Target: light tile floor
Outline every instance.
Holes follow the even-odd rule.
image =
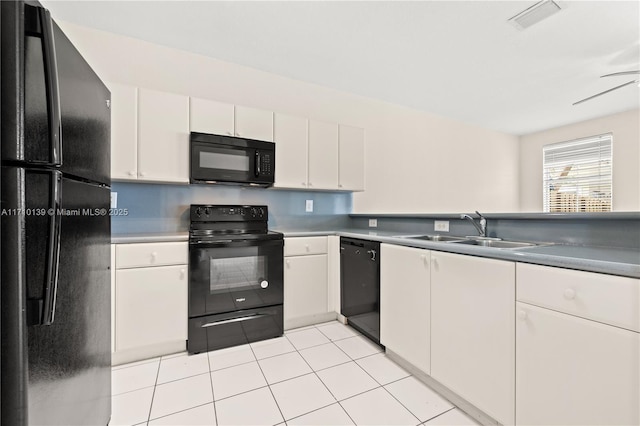
[[[473,420],[389,359],[379,348],[351,328],[336,321],[288,331],[283,337],[191,356],[184,353],[113,367],[112,372],[113,383],[112,416],[110,425],[376,425],[478,425]]]

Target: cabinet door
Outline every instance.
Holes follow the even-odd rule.
[[[339,182],[338,187],[343,190],[364,191],[365,158],[364,129],[343,125],[339,125]]]
[[[235,135],[240,137],[265,141],[273,142],[273,113],[270,111],[263,110],[242,106],[235,106]]]
[[[327,313],[327,288],[328,284],[327,279],[327,255],[313,255],[309,256],[285,257],[284,282],[284,327],[287,328],[287,324],[296,318],[300,318]]]
[[[329,123],[312,120],[309,120],[308,186],[311,189],[338,189],[338,126],[334,123]]]
[[[304,118],[291,116],[277,113],[274,116],[274,138],[276,145],[276,169],[274,186],[289,188],[307,188],[307,156],[308,134],[308,120]]]
[[[189,98],[185,96],[139,88],[138,101],[138,176],[140,180],[189,183]]]
[[[113,243],[110,248],[111,252],[110,273],[111,271],[111,351],[114,352],[116,351],[115,340],[115,319],[116,297],[116,259],[115,255],[116,247]]]
[[[515,264],[510,262],[432,251],[431,297],[431,375],[441,383],[503,424],[514,424],[515,384]]]
[[[381,244],[380,263],[380,341],[386,347],[426,373],[430,374],[430,272],[429,268],[430,254],[428,250],[385,244]]]
[[[116,275],[116,348],[120,351],[162,343],[186,340],[188,315],[187,308],[187,265],[171,266],[117,270]]]
[[[189,114],[190,120],[190,131],[195,132],[232,136],[234,133],[234,105],[198,98],[191,97]]]
[[[137,179],[137,126],[138,88],[114,83],[108,84],[111,94],[111,178],[115,180],[133,180]]]
[[[634,332],[518,302],[517,307],[518,318],[516,328],[517,349],[516,354],[516,424],[523,425],[640,425],[640,334]]]

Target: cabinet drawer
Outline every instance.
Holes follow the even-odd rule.
[[[319,254],[327,254],[327,237],[307,237],[285,238],[284,252],[284,256],[310,255]]]
[[[640,331],[640,280],[632,278],[614,276],[603,274],[518,263],[517,268],[517,300],[585,318],[635,331]]]
[[[166,243],[150,243],[128,244],[120,244],[116,245],[116,269],[168,265],[188,264],[188,242],[168,242]]]

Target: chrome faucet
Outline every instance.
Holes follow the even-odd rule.
[[[486,237],[487,226],[487,222],[485,217],[481,215],[478,211],[474,211],[479,217],[479,225],[474,218],[467,214],[461,214],[460,218],[469,220],[472,223],[479,233],[480,237]]]

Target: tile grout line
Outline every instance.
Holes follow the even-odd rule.
[[[149,422],[164,418],[188,411],[197,408],[210,404],[211,403],[207,402],[196,406],[183,409],[182,409],[178,411],[163,415],[164,416],[157,417],[153,419],[150,419]]]
[[[284,416],[276,398],[270,386],[267,378],[262,369],[262,367],[258,361],[259,361],[257,358],[252,346],[249,343],[249,346],[255,359],[258,366],[262,374],[265,381],[274,401],[275,402],[282,419],[286,426],[286,421],[285,416]],[[279,424],[282,422],[279,422],[275,424]],[[283,333],[283,337],[285,337],[284,335]],[[262,388],[257,388],[260,389]]]
[[[207,351],[206,355],[207,357],[207,361],[209,369],[208,373],[209,375],[210,383],[212,394],[212,404],[214,411],[214,419],[217,426],[218,424],[217,411],[215,401],[215,393],[213,385],[213,381],[211,367],[211,361]]]
[[[149,408],[149,411],[147,419],[147,425],[150,420],[151,420],[150,416],[151,416],[152,409],[154,401],[157,384],[158,379],[162,361],[160,357],[157,369],[156,378],[154,384],[151,401]]]
[[[365,369],[359,364],[358,364],[357,360],[371,357],[382,354],[385,358],[387,354],[383,351],[373,354],[369,355],[356,359],[351,360],[363,371],[376,383],[380,385],[379,387],[383,389],[386,392],[393,398],[415,418],[418,420],[418,425],[422,424],[422,422],[418,416],[417,416],[392,394],[385,388],[385,384],[381,383],[377,380]],[[343,401],[376,389],[378,388],[374,388],[369,390],[352,396],[343,400]],[[344,350],[337,345],[336,346],[351,358]],[[397,380],[398,381],[412,376],[410,373],[409,376],[404,377]],[[392,381],[388,384],[393,383]],[[393,362],[392,360],[389,361]],[[395,366],[396,365],[394,361]]]
[[[422,423],[426,423],[439,417],[451,411],[456,409],[458,407],[454,405],[454,406],[447,410],[437,415],[430,418],[424,422]]]
[[[355,426],[356,423],[351,416],[343,406],[326,384],[322,379],[306,360],[302,354],[298,352],[300,356],[309,367],[315,375],[320,382],[322,383],[325,388],[334,399],[336,402],[350,419]],[[337,346],[334,342],[330,340],[330,342],[340,350],[342,349]],[[352,360],[348,362],[355,362],[345,353],[346,356]],[[330,405],[327,406],[319,408],[320,409],[325,408]],[[305,415],[310,413],[306,413],[301,415]],[[320,333],[325,335],[322,332]],[[334,404],[329,404],[332,405]]]

